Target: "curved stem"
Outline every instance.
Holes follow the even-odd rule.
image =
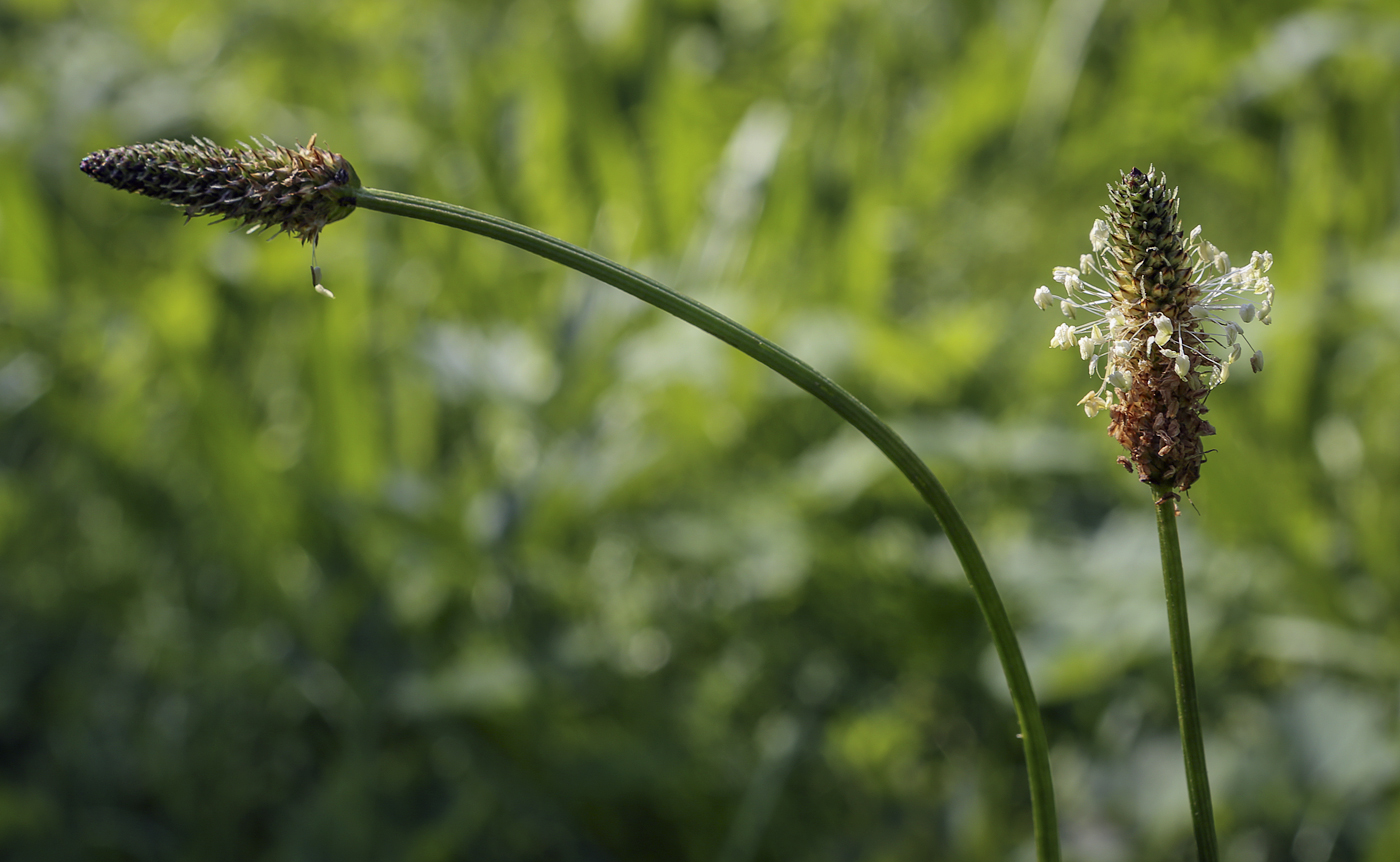
[[[1184,580],[1184,572],[1176,523],[1175,496],[1169,486],[1153,486],[1169,626],[1176,696],[1189,799],[1200,862],[1216,862],[1219,856],[1194,674]]]
[[[1000,658],[1019,723],[1027,761],[1038,860],[1049,862],[1059,859],[1059,844],[1047,743],[1032,686],[1012,625],[972,535],[937,478],[897,434],[851,394],[782,348],[702,304],[674,292],[658,282],[593,253],[533,229],[497,217],[445,203],[389,191],[361,188],[354,190],[355,204],[359,207],[446,225],[504,242],[573,269],[619,289],[710,334],[745,353],[819,399],[875,444],[916,488],[934,512],[961,561]]]

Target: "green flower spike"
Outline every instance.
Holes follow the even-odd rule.
[[[1083,311],[1091,318],[1083,324],[1061,323],[1050,345],[1064,350],[1075,346],[1101,384],[1078,402],[1091,417],[1107,407],[1112,415],[1109,431],[1130,453],[1119,461],[1136,470],[1142,482],[1185,493],[1197,479],[1206,456],[1201,437],[1216,433],[1204,416],[1206,394],[1225,380],[1247,341],[1241,323],[1270,322],[1274,289],[1266,274],[1273,262],[1269,252],[1254,252],[1248,266],[1231,268],[1228,256],[1201,238],[1200,226],[1184,236],[1179,221],[1177,192],[1166,188],[1165,177],[1151,168],[1146,174],[1135,168],[1109,189],[1111,205],[1103,208],[1108,220],[1096,220],[1090,234],[1093,252],[1082,256],[1079,267],[1055,267],[1054,277],[1067,291],[1060,297],[1044,285],[1035,292],[1035,301],[1043,310],[1055,305],[1072,321]],[[1250,364],[1257,372],[1262,366],[1262,354],[1255,350]],[[1259,306],[1243,299],[1246,294],[1259,297]]]

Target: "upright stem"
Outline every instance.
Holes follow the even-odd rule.
[[[1153,486],[1156,508],[1177,704],[1189,799],[1200,862],[1217,862],[1218,851],[1192,657],[1184,580],[1184,572],[1176,523],[1175,497],[1170,486]]]
[[[528,227],[462,207],[390,191],[360,188],[354,190],[355,204],[362,208],[438,223],[501,241],[561,264],[613,286],[712,335],[748,355],[819,399],[875,444],[910,481],[933,510],[963,566],[975,598],[991,632],[1019,722],[1028,769],[1037,857],[1041,862],[1056,862],[1060,859],[1058,833],[1046,737],[1031,682],[1011,623],[973,536],[938,480],[907,444],[892,429],[847,391],[780,347],[704,305],[668,289],[660,283],[598,255]]]

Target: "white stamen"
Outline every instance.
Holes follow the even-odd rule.
[[[1157,314],[1152,319],[1156,332],[1153,339],[1159,347],[1165,346],[1170,339],[1174,329],[1172,321],[1164,314]]]
[[[1110,230],[1105,220],[1097,219],[1091,228],[1090,237],[1094,253],[1101,253],[1107,248],[1110,236]]]
[[[1084,407],[1086,415],[1091,418],[1110,405],[1096,392],[1091,391],[1085,396],[1078,403]]]

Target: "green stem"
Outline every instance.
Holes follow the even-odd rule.
[[[782,348],[702,304],[674,292],[654,280],[593,253],[536,230],[497,217],[445,203],[389,191],[361,188],[354,190],[355,204],[363,208],[450,226],[513,245],[602,281],[658,308],[740,350],[818,398],[875,444],[917,489],[934,512],[963,565],[976,600],[984,616],[1003,668],[1020,726],[1028,768],[1037,857],[1042,862],[1060,859],[1057,825],[1046,738],[1028,672],[1007,613],[969,529],[936,477],[897,434],[851,394]]]
[[[1213,814],[1191,649],[1182,559],[1176,523],[1177,513],[1173,491],[1167,486],[1153,486],[1156,508],[1177,704],[1189,799],[1200,862],[1216,862],[1219,854]]]

